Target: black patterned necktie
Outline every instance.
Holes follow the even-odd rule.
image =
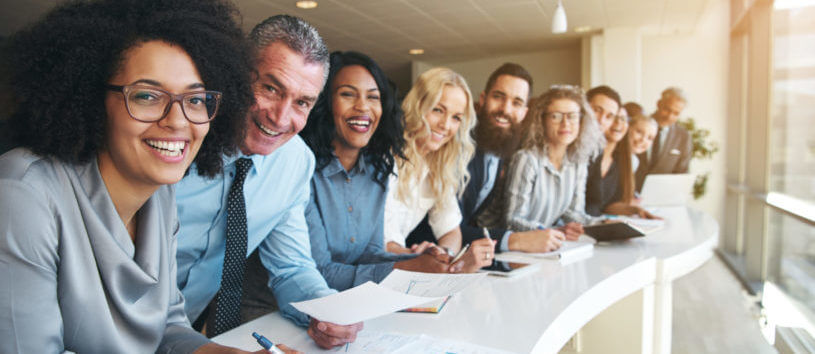
[[[207,330],[208,336],[215,336],[240,325],[241,321],[240,314],[240,306],[243,289],[244,272],[247,253],[247,224],[243,186],[245,178],[253,162],[247,158],[241,158],[236,161],[236,173],[228,195],[227,206],[226,241],[221,286],[216,298],[214,324],[213,328]]]

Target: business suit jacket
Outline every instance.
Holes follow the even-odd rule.
[[[651,160],[648,159],[647,153],[643,153],[638,156],[640,162],[635,175],[637,191],[641,190],[646,175],[651,174],[672,174],[687,173],[692,151],[692,142],[688,131],[674,123],[669,129],[664,142],[659,149],[657,156],[652,156]]]
[[[488,169],[487,162],[488,156],[482,149],[477,149],[475,155],[468,165],[468,170],[470,174],[470,179],[459,202],[459,206],[462,214],[462,221],[460,226],[462,233],[462,244],[466,244],[483,237],[482,229],[476,226],[475,220],[480,213],[488,206],[490,201],[495,198],[501,196],[496,196],[496,188],[501,184],[500,172],[502,168],[503,161],[499,159],[499,163],[492,170]],[[492,239],[497,241],[499,246],[507,229],[499,228],[489,229]],[[482,194],[481,191],[489,191],[489,193]],[[487,195],[485,199],[481,195]]]

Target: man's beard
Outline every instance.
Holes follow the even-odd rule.
[[[478,123],[475,128],[474,138],[479,149],[493,153],[503,158],[509,157],[517,147],[519,143],[519,137],[520,125],[510,118],[499,113],[488,113],[481,109],[478,115]],[[496,116],[501,116],[510,122],[510,128],[504,128],[496,127],[494,122]]]

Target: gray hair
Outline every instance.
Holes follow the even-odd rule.
[[[323,65],[323,82],[327,79],[329,72],[329,52],[322,38],[319,34],[316,28],[304,20],[298,17],[283,14],[270,17],[265,20],[254,27],[250,33],[249,38],[257,51],[259,51],[275,42],[281,42],[287,45],[291,49],[303,56],[306,62],[311,63],[317,63]]]
[[[678,87],[669,87],[662,91],[661,96],[661,101],[667,101],[673,98],[678,99],[686,104],[688,101],[683,90]]]

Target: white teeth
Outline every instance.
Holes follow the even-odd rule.
[[[504,124],[509,123],[509,120],[504,118],[497,117],[496,120],[497,121],[500,123]]]
[[[440,139],[439,140],[444,138],[445,136],[444,134],[435,132],[432,132],[432,134],[436,139]]]
[[[183,151],[187,143],[183,141],[176,141],[154,140],[144,140],[148,145],[156,149],[158,149],[161,154],[167,156],[179,156]]]
[[[274,137],[283,133],[280,132],[277,132],[269,129],[264,126],[258,122],[256,120],[256,125],[261,131],[270,136]]]
[[[370,121],[366,120],[359,120],[351,119],[353,120],[348,120],[347,123],[351,125],[354,125],[366,127],[370,125]]]

